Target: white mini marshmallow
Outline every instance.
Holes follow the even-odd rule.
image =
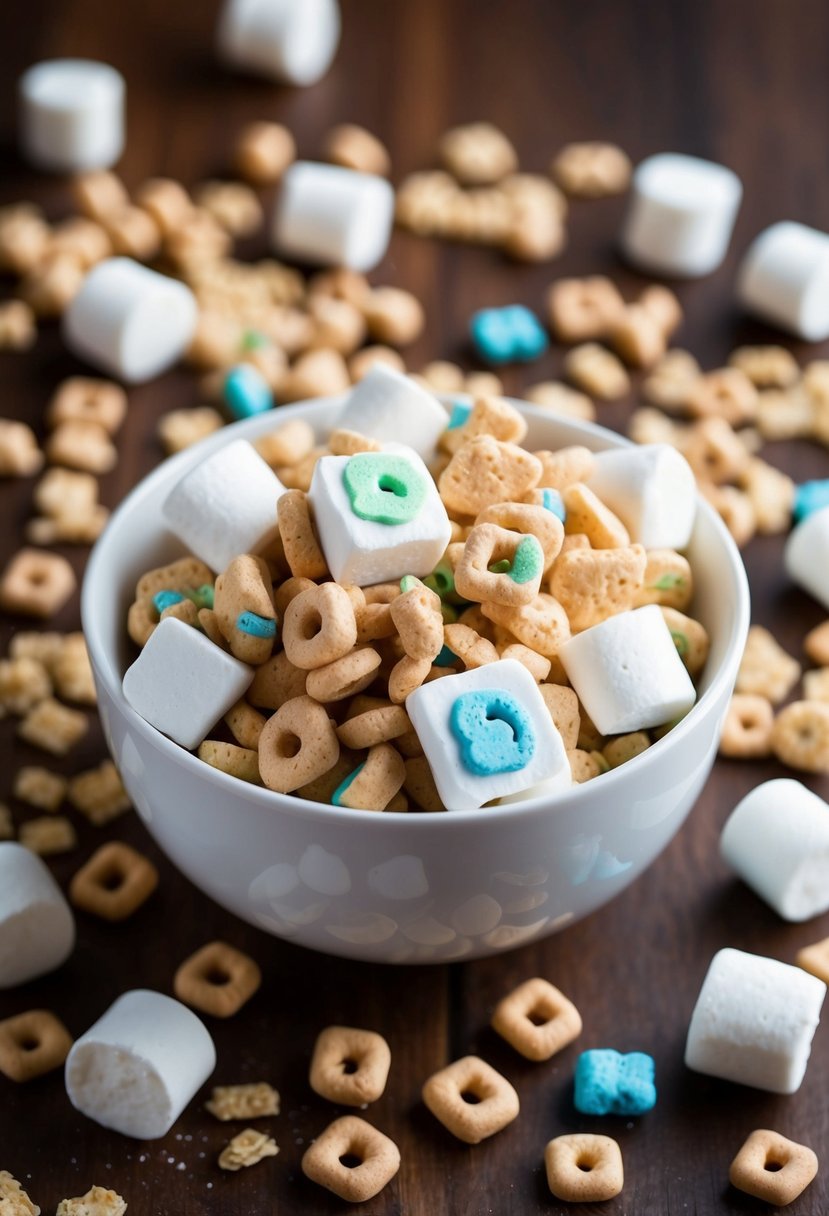
[[[634,541],[648,548],[684,549],[691,537],[697,510],[697,489],[694,475],[686,459],[668,444],[648,444],[604,451],[595,454],[594,470],[588,481],[589,486],[624,523]]]
[[[217,45],[220,58],[233,67],[294,85],[307,86],[319,80],[329,68],[338,46],[341,24],[337,0],[226,0],[217,29]]]
[[[322,457],[316,464],[308,497],[312,505],[318,536],[330,571],[335,581],[363,586],[399,579],[407,573],[423,577],[430,573],[441,559],[451,537],[451,525],[435,484],[423,460],[411,449],[396,444],[394,451],[343,456]],[[360,517],[354,510],[344,482],[345,469],[351,461],[360,462],[369,457],[375,462],[384,456],[397,461],[404,460],[420,483],[424,493],[422,505],[414,518],[407,522],[390,524]]]
[[[647,158],[635,169],[621,240],[623,252],[632,263],[649,272],[686,277],[699,277],[716,269],[725,258],[742,195],[740,179],[728,168],[699,158],[673,153],[662,153]]]
[[[448,415],[435,396],[410,378],[383,364],[377,364],[351,391],[336,425],[341,428],[353,430],[382,442],[395,442],[408,445],[427,461],[433,456],[438,437],[447,429]]]
[[[829,909],[829,805],[797,780],[782,778],[762,783],[738,803],[724,826],[720,841],[720,853],[746,883],[784,919],[796,922],[807,920]]]
[[[123,993],[93,1026],[75,1042],[66,1060],[65,1080],[68,1097],[75,1109],[105,1127],[140,1140],[162,1138],[215,1068],[216,1054],[211,1036],[198,1017],[175,999],[151,990],[137,989]]]
[[[727,947],[714,956],[701,989],[689,1026],[685,1055],[686,1066],[695,1071],[756,1088],[783,1094],[795,1093],[803,1079],[827,986],[819,979],[797,967]]]
[[[119,158],[124,147],[124,118],[125,82],[120,73],[107,64],[85,59],[57,59],[36,64],[25,72],[19,83],[20,139],[24,155],[37,167],[56,172],[77,172],[111,167]]]
[[[230,655],[213,643],[199,630],[171,616],[160,622],[135,661],[128,669],[123,680],[124,696],[133,709],[150,724],[186,749],[193,750],[205,739],[209,730],[245,692],[253,677],[253,669]]]
[[[24,983],[59,967],[71,954],[75,941],[75,925],[71,910],[60,889],[43,861],[28,849],[14,842],[2,842],[0,846],[0,990]]]
[[[294,162],[283,175],[272,224],[272,239],[277,253],[293,260],[348,267],[359,272],[371,270],[382,260],[388,246],[394,216],[394,191],[390,184],[381,177],[337,166],[308,162]]]
[[[423,747],[443,804],[448,811],[478,808],[493,799],[526,791],[527,798],[536,796],[535,787],[544,782],[544,792],[551,794],[557,789],[568,789],[572,783],[571,770],[563,743],[535,681],[523,665],[514,660],[503,660],[424,684],[408,696],[405,706]],[[495,699],[482,720],[471,722],[469,728],[477,751],[470,754],[469,741],[465,744],[452,725],[453,708],[458,698],[467,693],[503,694],[519,706],[525,716],[530,743],[524,765],[512,771],[499,767],[499,757],[519,755],[511,749],[522,738]],[[494,771],[483,772],[492,762]],[[472,755],[472,767],[464,758]]]
[[[764,230],[753,242],[744,256],[737,278],[737,295],[742,305],[751,313],[808,341],[822,341],[829,336],[829,235],[796,222],[779,222]]]
[[[559,656],[571,683],[588,714],[602,735],[613,735],[644,730],[668,723],[688,712],[696,700],[694,685],[678,653],[669,629],[658,605],[654,604],[614,615],[569,639],[560,649]]]
[[[198,311],[194,295],[184,284],[125,257],[105,259],[91,270],[63,316],[63,337],[71,351],[97,368],[130,383],[139,383],[151,379],[174,364],[187,349],[195,329]]]
[[[286,488],[251,444],[244,440],[236,440],[210,455],[184,476],[164,500],[162,511],[167,525],[188,549],[218,573],[222,572],[237,555],[258,552],[276,538],[277,531],[276,503]]]
[[[825,507],[809,515],[791,531],[784,548],[784,566],[789,577],[822,604],[825,608],[829,609],[829,507]]]

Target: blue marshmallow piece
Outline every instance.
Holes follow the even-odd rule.
[[[255,416],[274,408],[274,399],[272,390],[263,376],[252,364],[240,363],[230,368],[225,377],[223,385],[223,397],[228,410],[234,419],[239,420]]]
[[[793,505],[793,517],[797,524],[815,512],[829,505],[829,480],[814,480],[796,486]]]
[[[595,1049],[582,1052],[576,1063],[574,1105],[580,1113],[594,1115],[639,1115],[651,1110],[656,1103],[655,1066],[653,1058],[648,1054],[637,1052],[623,1054],[611,1049]]]
[[[566,521],[566,508],[561,494],[558,490],[551,488],[544,488],[542,491],[542,504],[544,508],[552,513],[563,523]]]
[[[177,591],[169,590],[161,590],[153,596],[153,605],[159,616],[168,608],[178,603],[182,602],[185,598],[184,594]]]
[[[454,402],[452,408],[446,430],[452,430],[457,429],[465,424],[471,414],[472,408],[471,403],[459,402]]]
[[[277,631],[277,624],[275,619],[267,618],[250,611],[244,611],[238,615],[236,622],[237,629],[241,632],[257,638],[275,638]]]
[[[523,305],[512,305],[500,308],[482,309],[474,314],[470,323],[471,336],[477,351],[484,360],[495,365],[513,362],[531,362],[540,356],[549,345],[546,333],[536,315]]]

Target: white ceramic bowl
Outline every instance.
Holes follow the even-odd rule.
[[[343,403],[340,397],[292,406],[231,426],[162,464],[125,499],[92,552],[83,588],[82,613],[106,738],[129,793],[146,826],[176,865],[214,900],[267,932],[328,953],[389,962],[434,962],[487,955],[543,937],[595,910],[633,881],[671,839],[697,799],[710,771],[747,630],[750,598],[739,554],[715,512],[701,502],[690,551],[697,587],[693,610],[712,635],[710,656],[697,705],[677,727],[637,759],[551,800],[445,814],[368,813],[309,802],[248,785],[204,764],[152,728],[129,707],[121,692],[122,676],[132,656],[124,622],[138,576],[181,553],[181,546],[164,528],[160,507],[170,487],[195,463],[233,438],[254,438],[300,413],[325,436]],[[626,444],[623,438],[595,426],[556,418],[538,407],[520,405],[529,423],[528,446],[535,450],[578,442],[594,450]]]

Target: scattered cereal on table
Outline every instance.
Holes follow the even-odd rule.
[[[63,816],[51,815],[50,816],[28,820],[20,825],[18,835],[21,844],[41,856],[49,856],[70,851],[77,846],[77,838],[75,830],[71,822]]]
[[[56,1216],[124,1216],[128,1206],[127,1202],[113,1190],[94,1185],[86,1194],[80,1197],[65,1199],[61,1200],[56,1211]]]
[[[279,1151],[275,1141],[264,1133],[248,1128],[236,1135],[225,1147],[219,1155],[218,1164],[221,1169],[233,1171],[249,1167],[268,1157],[276,1156]]]
[[[211,1098],[204,1106],[216,1118],[222,1121],[262,1118],[279,1114],[280,1108],[280,1095],[268,1082],[252,1083],[214,1087]]]
[[[58,756],[66,755],[87,732],[89,725],[89,721],[84,713],[69,708],[49,697],[40,701],[25,715],[18,728],[18,735],[31,744]]]
[[[33,1203],[18,1181],[7,1170],[0,1170],[0,1205],[8,1211],[9,1216],[40,1216],[41,1210],[39,1206]]]
[[[66,1028],[52,1012],[43,1010],[31,1010],[6,1019],[0,1022],[0,1071],[10,1079],[17,1082],[26,1082],[62,1066],[72,1045],[72,1038]],[[5,1213],[0,1192],[0,1212]]]
[[[65,777],[42,767],[30,766],[23,766],[16,772],[12,791],[14,796],[42,810],[52,812],[57,810],[66,795],[68,783]]]

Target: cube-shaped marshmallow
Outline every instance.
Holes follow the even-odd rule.
[[[427,758],[444,806],[451,811],[477,808],[495,798],[517,793],[545,782],[552,794],[551,779],[559,779],[561,790],[571,787],[571,772],[564,744],[533,678],[522,664],[510,658],[424,684],[406,698],[406,707]]]
[[[684,549],[690,540],[696,515],[697,493],[695,477],[686,459],[668,444],[654,444],[607,450],[595,454],[594,470],[587,484],[623,522],[630,533],[631,539],[647,548],[661,548]]]
[[[826,990],[824,982],[795,966],[727,947],[714,955],[693,1012],[686,1042],[685,1063],[690,1069],[737,1083],[782,1094],[795,1093],[803,1079]]]
[[[335,581],[363,586],[398,579],[406,574],[428,575],[443,555],[452,533],[446,510],[425,464],[414,451],[396,444],[393,451],[359,453],[352,456],[323,456],[316,464],[309,495],[323,552]]]
[[[697,700],[694,686],[678,652],[658,604],[644,607],[614,615],[569,639],[560,649],[559,656],[572,685],[590,717],[602,735],[625,734],[666,724],[685,714]]]
[[[784,564],[789,577],[821,603],[823,607],[829,609],[829,506],[809,515],[792,530],[786,542],[784,550]]]
[[[43,861],[27,848],[15,842],[2,842],[0,846],[0,989],[8,988],[25,982],[53,970],[62,964],[72,951],[75,940],[75,928],[73,914],[60,889]]]
[[[749,312],[808,341],[824,341],[829,335],[829,235],[800,223],[785,220],[772,225],[757,236],[744,256],[737,277],[737,294],[740,301]]]
[[[228,654],[197,629],[169,616],[158,624],[138,658],[126,672],[123,682],[124,696],[133,709],[150,724],[187,750],[193,750],[204,740],[209,730],[245,692],[253,677],[253,669]]]
[[[383,364],[376,364],[351,391],[345,406],[337,422],[338,427],[355,431],[381,442],[396,442],[412,448],[427,460],[433,453],[439,436],[447,427],[449,420],[446,410],[433,394],[408,377]]]

